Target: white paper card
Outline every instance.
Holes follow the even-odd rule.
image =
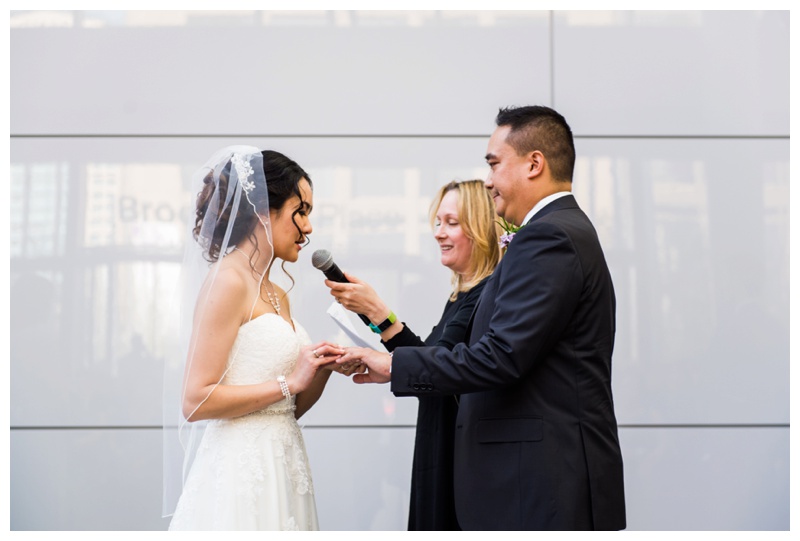
[[[357,347],[364,347],[372,349],[377,349],[376,345],[369,342],[362,336],[353,324],[353,318],[357,317],[342,307],[338,302],[334,301],[327,311],[328,314],[353,342]],[[375,334],[370,332],[371,337],[375,342]]]

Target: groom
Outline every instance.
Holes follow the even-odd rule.
[[[485,183],[495,202],[498,214],[510,223],[523,226],[509,243],[505,256],[486,285],[472,318],[468,344],[459,344],[451,351],[441,347],[397,348],[392,355],[367,349],[352,349],[338,361],[346,363],[359,359],[369,367],[368,372],[354,377],[357,382],[390,382],[395,396],[461,394],[456,430],[454,474],[457,518],[464,530],[617,530],[626,528],[622,464],[611,387],[611,362],[615,330],[615,297],[611,277],[595,230],[570,193],[575,156],[571,130],[560,113],[543,106],[501,109],[496,120],[497,127],[489,141],[486,159],[492,171]]]

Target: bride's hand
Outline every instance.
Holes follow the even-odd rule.
[[[307,389],[316,375],[318,370],[322,367],[333,364],[345,351],[339,346],[326,342],[322,342],[315,345],[303,347],[300,352],[295,369],[287,378],[287,382],[291,394],[297,394]]]
[[[338,364],[326,365],[324,368],[341,374],[348,377],[354,374],[358,374],[363,373],[367,370],[367,366],[359,362],[352,362],[354,363]]]

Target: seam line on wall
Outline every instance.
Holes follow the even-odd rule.
[[[715,428],[725,429],[754,428],[790,428],[790,423],[736,423],[724,424],[684,423],[680,424],[619,424],[618,428],[638,429],[643,428],[676,428],[691,429],[698,428],[702,429]],[[128,426],[116,425],[79,426],[10,426],[11,431],[84,430],[162,430],[162,425],[132,425]],[[318,425],[311,424],[306,425],[301,424],[301,428],[310,429],[404,429],[415,428],[416,425]]]
[[[377,139],[412,138],[429,138],[466,139],[477,138],[484,139],[488,138],[489,134],[11,134],[10,139],[63,138],[73,138],[77,139],[98,138],[114,139],[112,138],[151,139],[187,138],[191,139],[214,138],[292,138],[345,139],[370,138]],[[685,134],[665,135],[630,134],[602,135],[584,134],[573,134],[574,139],[739,139],[743,140],[756,139],[790,139],[790,135],[719,135],[707,134],[689,135]]]

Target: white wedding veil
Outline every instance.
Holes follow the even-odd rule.
[[[205,421],[188,422],[183,411],[184,384],[192,369],[196,353],[197,340],[194,331],[207,315],[205,303],[214,287],[221,260],[233,251],[242,240],[254,238],[258,227],[266,232],[267,243],[256,244],[260,259],[272,262],[274,255],[269,217],[269,200],[262,151],[251,146],[231,146],[219,150],[192,176],[192,191],[197,197],[190,217],[180,278],[176,293],[174,316],[179,318],[179,330],[165,362],[163,409],[163,517],[173,514],[205,427]],[[236,360],[236,349],[233,350],[218,385]],[[254,271],[262,283],[270,265],[262,271]],[[250,319],[258,299],[258,293],[250,306]]]

